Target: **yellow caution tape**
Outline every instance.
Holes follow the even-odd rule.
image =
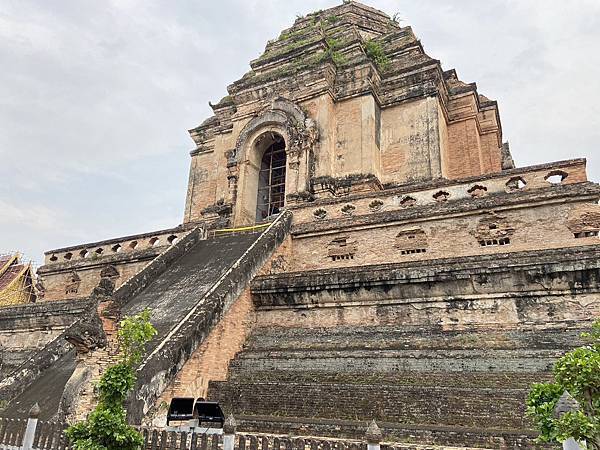
[[[241,231],[248,231],[266,228],[267,227],[272,224],[269,223],[258,225],[253,226],[249,226],[237,228],[233,228],[221,229],[214,230],[211,232],[218,233],[238,232]]]

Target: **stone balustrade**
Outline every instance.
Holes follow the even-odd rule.
[[[475,199],[505,193],[523,193],[543,188],[554,187],[586,182],[586,162],[583,158],[509,170],[484,176],[455,180],[438,180],[395,187],[386,186],[386,191],[356,192],[350,185],[347,190],[340,190],[346,195],[337,195],[316,187],[317,199],[309,204],[302,202],[292,205],[295,224],[307,222],[349,218],[355,216],[388,211],[407,209],[413,207],[428,206],[465,199]]]
[[[45,265],[89,260],[111,255],[126,254],[154,248],[166,247],[172,245],[186,233],[189,231],[189,228],[180,227],[128,236],[116,239],[112,239],[56,249],[45,252]]]

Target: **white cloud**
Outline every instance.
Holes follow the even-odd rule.
[[[16,204],[0,199],[0,211],[2,211],[2,215],[0,215],[0,225],[4,225],[16,223],[26,224],[31,230],[38,231],[46,231],[54,229],[58,223],[57,218],[57,212],[41,205],[20,204]]]

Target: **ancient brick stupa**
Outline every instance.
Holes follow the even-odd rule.
[[[600,186],[587,180],[583,158],[516,169],[503,138],[498,106],[426,53],[410,27],[403,27],[382,12],[352,1],[300,18],[268,45],[246,75],[229,86],[228,95],[212,106],[215,114],[190,131],[194,144],[183,225],[176,228],[47,251],[46,264],[37,271],[43,280],[43,303],[0,310],[10,321],[13,362],[0,385],[0,396],[24,414],[43,396],[43,414],[72,419],[84,416],[94,402],[92,383],[110,360],[114,325],[120,316],[150,308],[159,333],[139,371],[139,382],[129,402],[130,420],[135,423],[164,424],[166,406],[173,397],[203,397],[220,402],[226,412],[235,414],[239,430],[344,437],[362,437],[366,422],[375,419],[389,441],[492,448],[531,448],[535,433],[524,416],[524,400],[531,382],[547,380],[554,360],[577,343],[579,334],[599,312]],[[26,334],[39,333],[39,340],[25,339]]]

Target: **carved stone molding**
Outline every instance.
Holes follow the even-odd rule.
[[[286,139],[286,150],[291,161],[302,156],[303,152],[312,149],[319,140],[319,133],[318,128],[314,120],[310,119],[299,106],[288,100],[283,98],[275,98],[267,109],[266,109],[259,115],[248,122],[242,130],[237,140],[235,149],[232,153],[230,161],[234,162],[238,164],[246,159],[246,151],[249,138],[262,128],[266,128],[270,126],[275,126],[281,129]]]
[[[576,208],[570,212],[567,223],[567,226],[572,233],[576,234],[592,232],[598,232],[600,229],[600,207],[596,205],[587,205],[584,207]]]
[[[394,247],[398,249],[402,255],[406,255],[416,253],[426,253],[428,246],[428,237],[424,230],[419,227],[415,227],[402,230],[396,235]]]
[[[515,230],[514,226],[504,217],[494,212],[491,212],[481,219],[479,221],[476,228],[472,233],[478,241],[495,240],[504,238],[508,238],[514,234]]]

